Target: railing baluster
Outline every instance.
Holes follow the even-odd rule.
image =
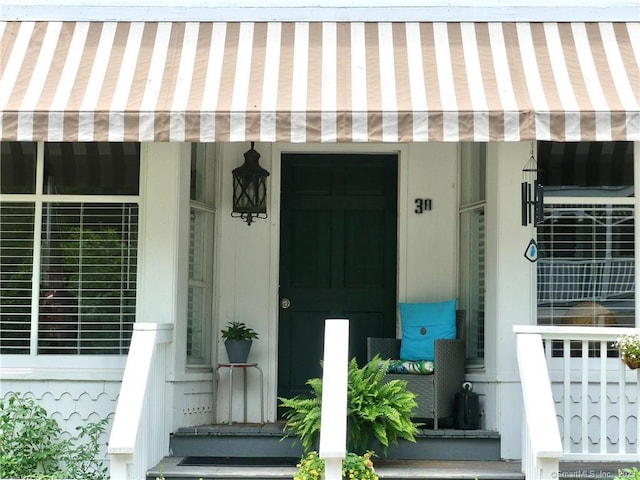
[[[636,452],[634,452],[638,455],[640,455],[640,387],[636,391]],[[636,385],[640,386],[640,368],[636,372]]]
[[[581,364],[582,368],[581,377],[581,407],[582,453],[586,455],[589,451],[589,441],[590,443],[588,426],[589,418],[588,410],[589,404],[589,395],[588,388],[589,384],[588,371],[589,347],[589,342],[583,339],[581,343]]]
[[[567,452],[571,451],[571,436],[566,433],[571,432],[571,405],[572,401],[571,394],[571,364],[571,342],[568,340],[563,340],[563,399],[563,450]]]
[[[626,448],[626,380],[626,372],[624,366],[621,361],[620,369],[619,396],[618,402],[619,404],[618,439],[618,453],[623,454]]]
[[[600,454],[607,454],[607,426],[608,422],[607,405],[608,401],[607,390],[607,341],[600,341],[600,403],[601,401],[600,410]]]

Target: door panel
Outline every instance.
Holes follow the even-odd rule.
[[[280,298],[289,300],[291,306],[279,310],[279,396],[288,397],[308,391],[307,379],[320,376],[324,336],[324,323],[327,318],[348,318],[350,322],[350,355],[363,364],[366,358],[366,336],[394,336],[396,313],[397,157],[393,155],[283,155],[282,162],[280,282]]]
[[[345,215],[344,264],[344,284],[346,288],[384,287],[385,282],[384,273],[384,239],[380,233],[384,231],[384,215],[379,211],[346,211]]]

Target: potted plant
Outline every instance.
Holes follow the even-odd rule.
[[[258,333],[253,329],[245,325],[245,323],[237,321],[228,322],[226,327],[221,331],[228,357],[230,363],[246,363],[251,347],[253,339],[258,339]]]
[[[618,348],[621,360],[631,369],[635,369],[640,368],[640,334],[632,334],[628,335],[623,335],[617,338],[612,347]]]
[[[371,458],[373,454],[369,449],[372,443],[377,442],[385,453],[390,444],[395,444],[400,437],[415,443],[416,426],[411,419],[412,412],[417,406],[415,394],[406,389],[407,382],[403,380],[384,381],[386,363],[377,356],[360,369],[355,359],[350,360],[348,371],[347,404],[347,458],[343,463],[343,478],[350,480],[375,479]],[[316,471],[315,465],[324,469],[324,461],[315,454],[319,445],[321,412],[322,378],[312,378],[306,382],[311,388],[311,397],[300,395],[289,399],[280,397],[281,406],[285,408],[285,432],[292,432],[300,439],[305,453],[298,467],[299,476],[293,477],[299,480],[315,480],[313,473],[302,477],[303,473]],[[361,474],[349,474],[345,477],[345,466],[354,465],[361,469]]]
[[[342,464],[342,478],[348,480],[377,480],[379,478],[375,472],[372,459],[376,455],[371,451],[367,451],[362,455],[358,455],[354,453],[348,453]],[[325,464],[316,451],[311,451],[302,457],[300,463],[296,464],[298,469],[293,478],[295,480],[320,480],[324,478]]]

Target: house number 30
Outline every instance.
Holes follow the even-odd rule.
[[[421,214],[432,209],[432,199],[427,199],[417,198],[414,200],[415,204],[415,208],[414,212],[417,214]]]

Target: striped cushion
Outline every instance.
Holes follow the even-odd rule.
[[[401,360],[389,360],[387,373],[402,374],[419,374],[426,375],[433,374],[434,370],[434,362],[426,360],[413,361]]]

